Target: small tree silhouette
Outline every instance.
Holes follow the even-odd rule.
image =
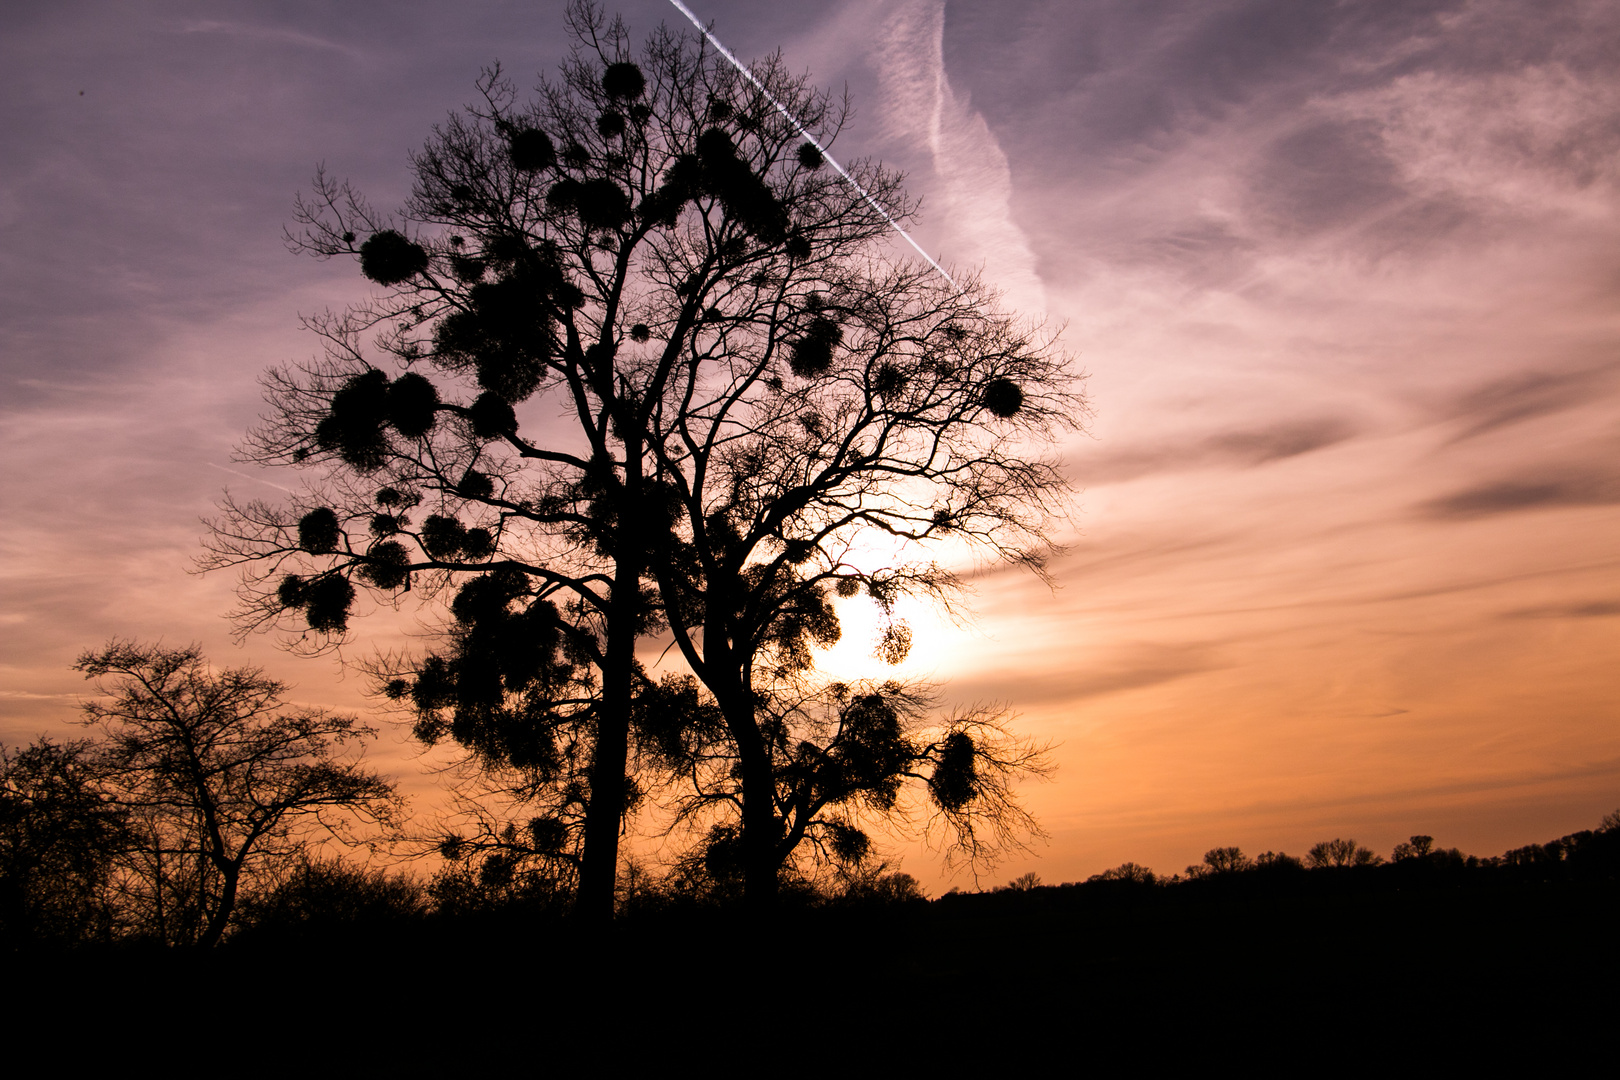
[[[1382,858],[1367,848],[1359,845],[1352,839],[1336,839],[1318,843],[1311,848],[1307,856],[1307,866],[1314,869],[1377,865],[1382,862]]]
[[[1006,887],[1007,891],[1022,892],[1032,892],[1041,886],[1041,879],[1038,873],[1028,872],[1010,881]]]
[[[1202,864],[1188,867],[1186,873],[1189,878],[1196,878],[1214,874],[1224,874],[1250,869],[1254,863],[1237,847],[1221,847],[1208,850],[1204,855]]]
[[[1413,859],[1424,859],[1429,857],[1433,850],[1434,840],[1432,836],[1424,835],[1415,835],[1410,837],[1408,841],[1399,844],[1393,849],[1392,857],[1395,862],[1401,862]]]
[[[33,943],[69,944],[107,939],[117,931],[117,918],[110,891],[120,858],[130,843],[127,811],[107,799],[91,740],[82,739],[60,744],[43,737],[26,747],[12,751],[0,746],[0,942],[11,948]]]
[[[84,724],[100,729],[104,737],[93,749],[96,772],[111,802],[126,814],[131,834],[124,896],[144,932],[172,944],[216,945],[230,924],[245,878],[304,855],[313,835],[323,834],[353,843],[355,822],[388,828],[398,824],[403,805],[392,784],[340,754],[346,746],[376,734],[351,718],[312,709],[283,709],[286,687],[252,666],[211,672],[197,648],[172,649],[115,641],[102,650],[83,654],[75,666],[108,695],[84,704]]]
[[[1150,868],[1132,862],[1128,862],[1087,878],[1087,882],[1104,881],[1118,881],[1146,885],[1153,885],[1159,880]]]

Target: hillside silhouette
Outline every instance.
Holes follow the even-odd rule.
[[[593,994],[617,994],[630,1018],[618,1052],[661,1059],[672,1041],[709,1039],[717,1015],[744,1026],[748,1046],[783,1046],[794,1036],[779,1010],[837,1004],[836,1038],[846,1050],[901,1044],[965,1011],[973,1029],[917,1048],[918,1060],[997,1063],[1008,1039],[1058,1052],[1072,1043],[1106,1061],[1149,1039],[1155,1053],[1189,1050],[1210,1039],[1235,1039],[1255,1053],[1296,1054],[1320,1038],[1323,1024],[1385,1046],[1407,1046],[1414,1062],[1525,1044],[1555,1030],[1566,1049],[1602,1029],[1612,996],[1605,987],[1620,950],[1613,912],[1620,897],[1620,815],[1599,827],[1481,859],[1413,838],[1390,859],[1334,866],[1274,855],[1249,861],[1212,848],[1217,869],[1163,878],[1130,864],[1080,882],[1044,886],[1033,873],[1001,888],[926,898],[907,874],[878,873],[834,891],[784,882],[782,907],[756,935],[735,932],[750,915],[737,897],[677,875],[620,879],[620,917],[608,930],[569,917],[565,898],[437,878],[431,881],[334,862],[309,861],[275,888],[244,900],[240,927],[212,953],[130,941],[8,949],[11,969],[38,994],[25,1008],[47,1025],[61,1020],[48,1003],[74,1000],[87,985],[141,985],[142,996],[83,1005],[115,1028],[172,1024],[179,1010],[209,1028],[250,1000],[272,1026],[319,1008],[343,1019],[315,1040],[358,1061],[495,1059],[585,1062],[590,1057],[575,1025],[591,1021]],[[542,1060],[501,1039],[462,1050],[458,1034],[402,1032],[420,1009],[451,1026],[461,1008],[476,1010],[478,1022],[544,1044]],[[364,1050],[342,1032],[401,1032]],[[781,997],[753,998],[734,989],[754,978]],[[831,1044],[821,1040],[804,1061],[831,1060]],[[1340,1047],[1325,1060],[1349,1061],[1366,1051]]]

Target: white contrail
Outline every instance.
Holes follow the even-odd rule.
[[[204,462],[209,466],[217,469],[255,482],[264,484],[290,494],[297,494],[292,489],[258,477],[233,469],[218,465],[212,462]]]
[[[756,77],[715,36],[681,0],[669,0],[741,74],[772,103],[779,113],[791,123],[798,132],[817,149],[827,163],[857,191],[917,252],[942,276],[955,287],[954,278],[914,240],[911,236],[831,155],[828,151],[782,103],[762,85]]]

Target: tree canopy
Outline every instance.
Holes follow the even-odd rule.
[[[212,671],[197,648],[172,649],[117,641],[81,656],[75,667],[99,683],[106,696],[85,703],[83,723],[101,730],[102,738],[86,748],[98,796],[119,813],[127,831],[122,889],[128,894],[124,907],[145,934],[167,942],[212,947],[226,931],[245,880],[305,853],[314,835],[355,841],[354,825],[390,827],[398,823],[403,805],[392,784],[364,767],[348,749],[376,733],[349,716],[282,706],[287,687],[252,667]]]
[[[907,694],[870,686],[825,711],[781,703],[837,698],[814,683],[812,649],[840,635],[833,598],[867,594],[889,618],[880,651],[897,663],[910,645],[893,605],[909,592],[947,599],[959,579],[925,552],[942,542],[1039,568],[1067,489],[1050,449],[1054,436],[1084,418],[1084,399],[1054,336],[1000,309],[994,291],[971,274],[955,285],[889,251],[890,228],[915,214],[895,172],[857,161],[840,177],[816,147],[833,145],[850,109],[768,57],[745,79],[700,39],[659,28],[637,54],[622,23],[581,2],[568,11],[573,50],[561,73],[526,100],[498,67],[483,73],[477,104],[445,121],[412,160],[413,195],[396,215],[378,213],[351,187],[320,174],[288,240],[297,252],[352,259],[381,290],[367,304],[309,320],[328,345],[323,362],[268,374],[273,414],[244,447],[251,461],[309,469],[314,482],[289,506],[226,501],[209,566],[245,566],[243,625],[289,629],[300,646],[318,650],[342,638],[361,592],[396,603],[408,592],[448,613],[438,651],[382,665],[391,695],[412,705],[424,741],[449,738],[539,804],[558,863],[577,867],[581,909],[609,911],[622,821],[642,789],[633,768],[690,764],[674,748],[734,767],[736,820],[712,825],[741,839],[750,893],[766,901],[796,842],[849,822],[817,815],[844,789],[883,806],[888,788],[915,774],[959,835],[980,809],[1006,821],[1009,772],[1037,763],[1031,748],[976,738],[985,718],[943,725],[935,739],[906,736]],[[667,634],[697,681],[650,679],[636,649]],[[818,765],[819,810],[803,818],[806,745],[827,761],[872,757],[836,782]],[[876,535],[894,552],[878,566],[859,555]]]
[[[93,740],[82,739],[61,743],[42,737],[30,745],[11,751],[0,745],[0,943],[9,948],[29,944],[106,940],[114,934],[117,922],[107,896],[117,870],[119,856],[130,844],[129,813],[104,793]]]

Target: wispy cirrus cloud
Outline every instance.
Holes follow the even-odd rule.
[[[982,264],[987,281],[1006,292],[1014,306],[1038,311],[1045,308],[1044,290],[1027,236],[1014,219],[1012,208],[1013,183],[1006,155],[982,115],[953,88],[944,64],[943,39],[946,10],[945,0],[899,0],[884,6],[879,38],[868,55],[878,74],[884,127],[891,138],[925,147],[932,162],[935,203],[928,217],[936,232],[944,238],[946,262],[960,266]]]
[[[1439,519],[1472,519],[1546,509],[1620,504],[1620,471],[1583,462],[1558,466],[1552,465],[1500,479],[1489,480],[1424,503],[1421,508],[1427,516]]]
[[[1503,613],[1503,617],[1517,619],[1573,619],[1606,618],[1620,616],[1620,600],[1605,600],[1581,601],[1517,609]]]
[[[283,43],[305,48],[329,51],[352,57],[360,55],[360,51],[343,42],[281,26],[212,19],[181,20],[178,25],[179,32],[190,34],[214,34],[243,38],[261,42]]]
[[[935,673],[954,699],[1005,700],[1058,749],[1060,772],[1030,796],[1059,839],[1037,869],[1049,880],[1079,877],[1126,858],[1175,869],[1218,842],[1260,850],[1316,840],[1299,820],[1383,847],[1418,829],[1485,854],[1587,825],[1612,807],[1613,784],[1569,764],[1617,759],[1611,658],[1620,646],[1615,590],[1620,259],[1620,7],[1581,0],[1365,0],[1359,3],[905,0],[767,5],[715,0],[695,6],[745,58],[775,50],[822,87],[851,82],[856,112],[836,150],[909,168],[926,246],[1006,287],[1014,309],[1071,320],[1064,341],[1092,374],[1095,438],[1061,448],[1081,495],[1067,552],[1051,564],[1058,588],[996,566],[972,574],[974,625],[915,623],[921,645],[900,675]],[[328,706],[368,707],[331,667],[279,658],[261,638],[237,653],[226,635],[230,580],[186,576],[202,515],[228,479],[229,448],[258,412],[258,372],[309,355],[295,318],[365,291],[352,266],[292,260],[280,246],[291,198],[321,159],[387,207],[407,193],[406,152],[470,95],[479,65],[500,58],[523,88],[560,59],[562,5],[351,4],[297,7],[261,0],[154,21],[144,8],[68,1],[0,13],[0,110],[9,138],[0,166],[0,280],[11,303],[0,326],[5,615],[0,720],[8,737],[62,722],[73,654],[114,632],[202,640],[214,655],[257,658]],[[634,39],[671,15],[666,0],[622,0]]]
[[[1516,372],[1475,387],[1463,389],[1443,407],[1446,417],[1459,423],[1460,429],[1453,438],[1457,441],[1478,437],[1518,423],[1583,407],[1615,392],[1617,364],[1559,370],[1530,370]]]
[[[1356,436],[1361,426],[1349,418],[1328,416],[1311,419],[1281,420],[1265,426],[1232,429],[1200,437],[1181,439],[1163,439],[1153,444],[1104,449],[1089,453],[1082,447],[1070,469],[1078,481],[1086,486],[1121,482],[1159,473],[1204,468],[1252,468],[1334,446]]]

